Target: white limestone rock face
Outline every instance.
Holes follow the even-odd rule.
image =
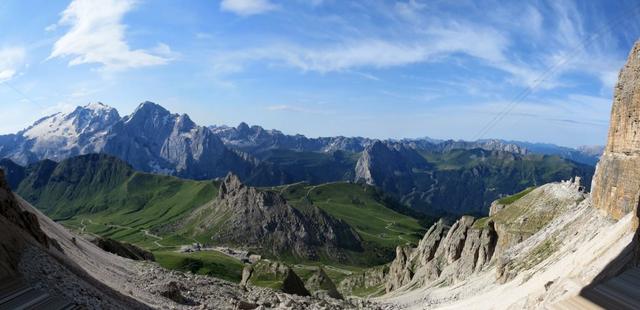
[[[155,103],[145,102],[139,106],[133,114],[124,118],[114,126],[110,131],[103,151],[127,161],[136,169],[196,179],[207,179],[221,177],[232,171],[240,175],[246,175],[252,167],[251,163],[225,147],[221,140],[205,127],[196,125],[186,114],[181,115],[173,114]]]
[[[635,44],[626,63],[621,71],[615,88],[607,144],[596,170],[592,185],[592,197],[595,207],[602,210],[615,219],[619,219],[632,212],[637,213],[637,209],[640,198],[640,153],[640,41]]]

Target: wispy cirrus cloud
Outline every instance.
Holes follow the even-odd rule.
[[[575,3],[570,1],[553,3],[547,6],[519,5],[500,6],[496,13],[474,16],[479,10],[478,6],[465,7],[464,3],[453,5],[458,11],[454,13],[438,4],[415,0],[409,0],[388,4],[377,4],[377,13],[370,10],[374,5],[362,7],[368,19],[383,20],[384,29],[375,25],[355,24],[346,17],[337,17],[348,31],[343,34],[338,26],[335,35],[325,42],[310,43],[289,38],[274,40],[227,50],[218,50],[213,53],[214,69],[221,74],[231,74],[241,72],[252,65],[283,66],[307,72],[329,73],[334,72],[346,73],[357,70],[393,68],[426,63],[448,63],[464,62],[461,57],[470,57],[475,64],[500,71],[506,76],[498,82],[544,90],[569,87],[568,81],[557,79],[564,74],[574,72],[586,73],[599,79],[604,89],[611,89],[615,80],[618,64],[611,66],[611,59],[619,58],[607,51],[612,44],[607,37],[605,28],[599,40],[589,40],[593,30],[585,27],[585,13],[578,10]],[[459,9],[471,14],[461,16]]]
[[[130,0],[103,0],[99,1],[83,0],[73,0],[62,13],[57,28],[65,26],[71,27],[67,33],[57,40],[54,45],[49,58],[70,57],[69,66],[93,63],[101,64],[106,70],[121,70],[125,69],[166,64],[171,59],[160,53],[146,50],[130,48],[125,38],[126,25],[122,22],[124,15],[133,9],[136,1]],[[160,45],[155,48],[167,52],[168,45]]]
[[[283,65],[296,68],[305,71],[313,71],[322,73],[335,72],[345,72],[349,70],[363,68],[387,68],[437,60],[452,53],[461,53],[488,61],[497,63],[503,59],[504,50],[508,44],[507,38],[494,30],[474,25],[453,24],[430,29],[420,40],[415,41],[371,38],[345,40],[338,43],[317,47],[313,47],[292,43],[282,43],[249,49],[219,52],[214,57],[215,65],[221,68],[234,68],[234,72],[247,65],[258,62],[269,62],[276,65]],[[467,40],[473,40],[478,44],[469,45]]]
[[[242,16],[247,16],[260,14],[268,12],[273,10],[277,8],[277,6],[268,0],[222,0],[220,4],[220,10],[230,12]]]
[[[267,105],[266,110],[270,111],[285,112],[308,113],[309,114],[331,114],[332,112],[333,111],[326,110],[314,109],[303,106],[295,105],[281,104],[279,105],[274,105],[268,106]]]
[[[13,78],[17,74],[19,69],[23,66],[26,54],[25,49],[21,47],[6,47],[4,48],[0,48],[0,82],[7,81]]]

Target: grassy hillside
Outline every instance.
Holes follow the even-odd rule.
[[[26,168],[18,187],[17,192],[54,219],[80,231],[136,244],[152,250],[165,252],[193,242],[209,243],[213,230],[195,233],[193,229],[184,225],[184,220],[200,207],[214,200],[218,196],[219,182],[186,180],[173,177],[138,172],[122,161],[106,155],[85,155],[59,162],[43,161]],[[301,184],[261,189],[281,192],[293,207],[301,209],[318,208],[325,210],[330,216],[343,220],[357,231],[364,243],[365,252],[350,253],[355,259],[351,261],[356,265],[384,263],[392,259],[395,247],[400,244],[416,243],[423,234],[423,227],[416,219],[390,209],[391,205],[373,187],[341,182],[314,186]],[[293,257],[280,257],[291,262],[297,262]],[[224,214],[219,216],[224,221]],[[327,263],[331,261],[320,258]]]
[[[179,253],[172,251],[156,251],[154,254],[158,263],[165,268],[198,274],[212,276],[224,279],[229,281],[238,283],[242,278],[242,270],[245,265],[238,260],[230,257],[218,252],[212,251],[189,253]]]
[[[73,158],[57,163],[50,161],[43,161],[26,168],[26,175],[18,187],[17,193],[46,213],[50,217],[72,227],[88,232],[149,247],[158,247],[160,237],[156,236],[158,229],[176,222],[196,208],[217,197],[218,185],[215,181],[199,181],[185,180],[173,177],[137,172],[124,162],[110,156],[93,154]],[[184,244],[185,240],[176,236],[169,236],[161,243],[171,245]]]

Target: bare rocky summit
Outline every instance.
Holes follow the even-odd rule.
[[[212,236],[212,240],[219,243],[229,244],[248,249],[257,249],[277,255],[288,253],[301,258],[318,259],[321,254],[339,260],[344,260],[343,251],[347,250],[358,251],[362,250],[360,237],[350,226],[343,221],[332,217],[317,207],[313,206],[306,210],[299,210],[288,204],[284,197],[275,192],[267,190],[260,190],[253,187],[245,186],[236,175],[229,174],[220,185],[219,194],[217,199],[190,217],[189,221],[197,221],[199,231],[216,231]]]

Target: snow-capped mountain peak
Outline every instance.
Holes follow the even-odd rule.
[[[117,110],[98,102],[76,107],[73,111],[66,113],[58,113],[42,118],[26,129],[17,134],[32,145],[30,152],[38,158],[47,158],[56,160],[76,154],[99,151],[103,144],[102,140],[108,131],[120,118]]]
[[[113,108],[100,102],[91,102],[84,106],[85,109],[96,110],[94,111],[103,110],[109,110],[113,109]]]

